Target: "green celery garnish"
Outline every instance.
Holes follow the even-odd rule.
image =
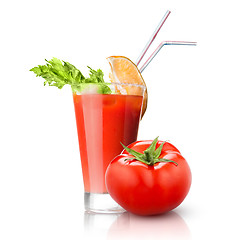
[[[111,90],[104,81],[103,76],[104,76],[103,71],[99,69],[96,71],[89,67],[90,73],[88,78],[85,78],[81,72],[73,65],[67,62],[60,60],[54,57],[51,61],[45,60],[47,63],[44,65],[39,65],[31,69],[36,75],[41,77],[45,79],[44,86],[47,84],[50,86],[55,86],[60,89],[67,84],[71,86],[73,92],[82,92],[86,87],[88,85],[83,83],[98,83],[98,87],[97,92],[101,94],[110,94]]]

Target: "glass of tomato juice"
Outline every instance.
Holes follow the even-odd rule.
[[[145,86],[141,85],[118,83],[111,83],[106,85],[111,89],[111,94],[101,94],[96,90],[101,84],[95,83],[90,86],[82,89],[87,89],[80,92],[73,92],[73,98],[75,110],[76,121],[83,178],[85,192],[84,197],[84,203],[86,211],[101,212],[105,213],[125,211],[111,198],[107,191],[105,183],[105,172],[111,160],[123,150],[121,143],[127,146],[137,140],[138,128],[141,116],[143,98],[145,90]]]

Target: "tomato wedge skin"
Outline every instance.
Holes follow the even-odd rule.
[[[163,158],[175,161],[178,165],[167,162],[160,162],[150,166],[144,163],[134,159],[132,155],[125,150],[123,150],[121,154],[114,158],[112,162],[109,165],[106,172],[106,183],[108,192],[118,204],[128,211],[138,215],[153,215],[165,213],[179,206],[188,194],[191,185],[192,175],[188,163],[177,148],[170,143],[166,142],[163,147],[160,158]],[[150,146],[152,141],[136,141],[127,147],[142,153]],[[161,145],[162,141],[158,141],[156,147],[156,148]]]

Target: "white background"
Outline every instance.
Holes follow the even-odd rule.
[[[0,76],[1,80],[0,89],[0,240],[17,239],[103,239],[218,239],[239,239],[239,196],[240,168],[239,147],[240,122],[239,107],[240,100],[239,89],[239,65],[240,41],[239,28],[240,18],[238,1],[206,0],[131,1],[127,0],[118,1],[44,0],[40,1],[12,0],[0,2]],[[29,69],[53,57],[57,57],[73,64],[84,72],[87,66],[108,68],[105,58],[112,55],[124,55],[135,61],[157,24],[168,9],[172,11],[148,54],[163,40],[175,40],[198,41],[198,47],[176,46],[165,46],[144,72],[143,76],[147,84],[149,95],[148,109],[140,125],[138,139],[152,139],[158,136],[163,140],[168,140],[179,148],[191,167],[193,178],[191,189],[186,199],[179,207],[167,215],[145,218],[135,216],[127,213],[123,215],[91,215],[84,213],[83,200],[83,187],[74,112],[70,88],[57,89],[43,86],[43,80],[35,77]]]

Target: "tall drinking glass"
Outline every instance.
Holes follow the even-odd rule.
[[[124,211],[110,196],[107,191],[105,183],[105,172],[111,160],[120,153],[123,149],[120,143],[127,145],[137,140],[138,129],[141,113],[145,86],[132,84],[111,83],[106,85],[111,89],[111,94],[102,94],[97,91],[101,84],[93,84],[83,83],[87,85],[81,89],[87,89],[80,92],[73,92],[73,96],[75,111],[77,128],[81,161],[84,185],[85,192],[84,199],[85,209],[88,211],[109,213],[110,212],[120,212]]]

